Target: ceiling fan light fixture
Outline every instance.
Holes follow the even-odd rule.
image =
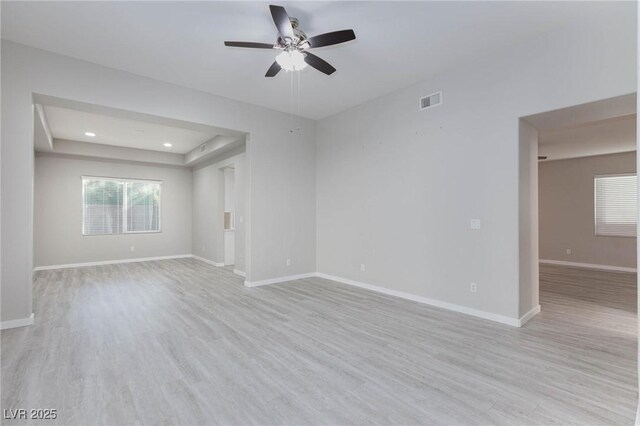
[[[304,59],[304,54],[297,50],[285,50],[276,57],[276,61],[281,68],[287,71],[298,71],[304,69],[307,65]]]
[[[284,7],[275,5],[269,5],[272,18],[278,32],[276,40],[274,44],[254,42],[232,41],[224,41],[225,46],[232,47],[263,49],[280,49],[284,50],[269,67],[265,75],[269,78],[274,77],[283,69],[287,71],[299,71],[309,66],[327,75],[333,74],[336,70],[333,66],[314,54],[307,51],[309,49],[332,46],[357,39],[352,29],[335,31],[314,36],[309,38],[299,27],[299,23],[297,19],[288,15]]]

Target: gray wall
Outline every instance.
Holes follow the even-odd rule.
[[[34,266],[43,266],[173,255],[187,255],[191,253],[191,171],[187,168],[150,166],[115,162],[46,156],[37,156],[35,161],[34,232]],[[162,229],[160,233],[82,236],[82,188],[81,179],[82,175],[163,180],[161,213]],[[135,252],[130,251],[131,246],[135,246]]]
[[[245,215],[245,224],[247,232],[246,267],[247,278],[253,281],[316,271],[315,215],[316,201],[316,180],[315,157],[316,123],[312,120],[295,118],[300,131],[293,138],[289,131],[291,120],[290,115],[120,71],[2,40],[1,84],[2,90],[1,141],[1,230],[1,321],[29,318],[32,312],[33,224],[33,178],[34,174],[33,133],[33,93],[41,94],[124,110],[248,132],[247,156],[250,204]],[[296,254],[293,264],[287,268],[285,260],[292,253]]]
[[[246,154],[242,153],[212,164],[201,165],[193,169],[192,247],[191,252],[195,255],[219,263],[224,263],[223,238],[223,211],[224,203],[222,186],[223,182],[221,169],[232,164],[235,166],[235,173],[234,186],[236,221],[235,226],[235,264],[234,269],[245,271],[245,253],[246,223],[245,210],[247,181],[245,177],[246,173]]]
[[[636,238],[622,237],[595,236],[594,223],[594,175],[636,172],[636,152],[544,162],[539,163],[540,259],[636,268]],[[566,254],[566,249],[572,249],[572,254]]]
[[[322,120],[318,124],[318,266],[320,272],[512,318],[520,316],[520,281],[519,165],[524,159],[519,156],[519,117],[625,94],[636,92],[636,7],[630,3],[628,13],[610,22],[584,22],[575,27],[556,31],[492,56],[471,60],[463,66]],[[443,105],[424,111],[418,111],[418,98],[443,89]],[[482,230],[471,230],[469,224],[472,218],[482,219]],[[470,282],[477,282],[478,293],[470,293]]]

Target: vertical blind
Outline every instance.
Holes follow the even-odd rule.
[[[156,232],[160,231],[161,182],[126,179],[83,177],[82,181],[83,189],[83,235],[92,235],[116,234],[134,232]]]
[[[617,175],[595,176],[595,233],[599,236],[614,236],[635,237],[637,233],[637,176],[634,174],[621,174]]]

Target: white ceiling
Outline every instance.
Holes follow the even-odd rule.
[[[2,1],[2,38],[161,80],[286,112],[290,111],[289,76],[283,73],[272,79],[262,77],[276,56],[274,51],[226,48],[223,40],[274,42],[276,33],[265,2],[24,2]],[[479,57],[487,55],[559,27],[579,23],[587,26],[590,20],[615,19],[623,13],[635,13],[635,2],[278,2],[300,21],[300,27],[309,35],[353,27],[358,39],[345,45],[314,50],[318,54],[339,70],[330,77],[308,68],[301,72],[302,107],[297,113],[312,118],[322,118]]]
[[[549,160],[553,160],[627,152],[636,150],[636,114],[612,118],[594,122],[584,123],[573,127],[539,131],[539,155],[547,156]]]
[[[184,154],[220,134],[215,128],[197,130],[117,117],[89,112],[45,105],[44,109],[51,133],[53,138],[124,147]],[[95,137],[86,136],[85,132],[95,132]],[[163,146],[164,143],[171,143],[172,147],[168,148]]]

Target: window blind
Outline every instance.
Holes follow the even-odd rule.
[[[147,182],[126,182],[126,232],[150,232],[159,231],[160,220],[159,216],[160,196],[160,184]]]
[[[88,235],[113,234],[121,233],[123,229],[123,217],[122,213],[123,199],[123,185],[119,182],[110,180],[88,179],[83,179],[83,210],[84,214],[83,223],[83,234]]]
[[[116,234],[134,232],[160,232],[161,192],[161,182],[126,179],[83,177],[82,181],[83,199],[83,235],[95,235]]]
[[[595,176],[595,233],[599,236],[612,236],[635,237],[637,233],[637,176],[634,174],[621,174],[617,175]]]

